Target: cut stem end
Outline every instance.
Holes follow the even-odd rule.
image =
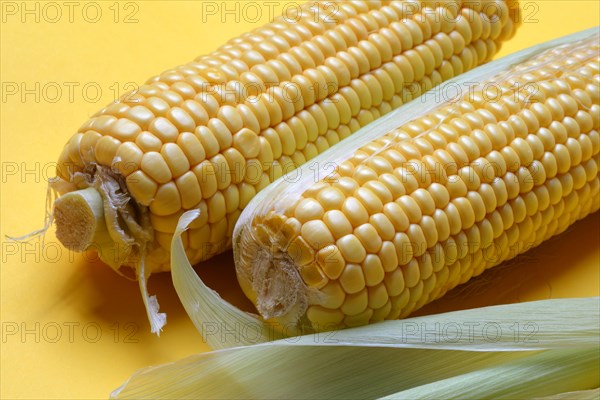
[[[66,247],[75,251],[83,251],[87,249],[97,241],[99,234],[106,233],[106,225],[104,221],[103,201],[99,192],[94,188],[90,187],[85,189],[72,192],[66,194],[57,199],[54,204],[54,218],[56,225],[56,235],[59,241]]]

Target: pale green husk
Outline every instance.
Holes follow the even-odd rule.
[[[585,390],[572,392],[568,392],[552,395],[541,398],[537,398],[534,400],[596,400],[600,399],[600,388],[595,388],[597,389]]]
[[[562,350],[551,350],[502,364],[484,368],[480,370],[400,392],[385,397],[382,399],[439,399],[456,398],[479,399],[483,398],[504,399],[524,399],[533,396],[548,394],[576,388],[587,388],[594,387],[599,384],[600,366],[598,348],[594,349]]]
[[[291,338],[256,345],[232,348],[195,355],[171,364],[140,370],[112,394],[114,398],[185,398],[270,399],[379,398],[389,396],[393,398],[529,398],[571,391],[592,389],[600,386],[600,298],[583,298],[579,299],[559,299],[489,307],[396,321],[388,321],[363,327]]]
[[[194,219],[199,216],[200,210],[192,210],[183,214],[178,223],[176,231],[173,235],[171,256],[172,264],[172,278],[174,286],[186,311],[196,327],[211,348],[215,349],[259,343],[281,338],[282,336],[257,316],[246,313],[222,299],[215,291],[206,286],[194,271],[186,255],[181,238],[182,233]],[[231,334],[235,332],[242,332],[243,328],[247,334]]]

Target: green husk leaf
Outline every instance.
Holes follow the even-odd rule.
[[[401,399],[411,400],[422,399],[459,398],[480,399],[486,398],[497,399],[526,399],[535,396],[542,396],[576,388],[591,388],[597,386],[600,382],[600,348],[595,349],[559,350],[549,350],[523,358],[426,385],[421,386],[384,397],[382,400]],[[572,397],[551,397],[555,398],[574,398]],[[587,396],[591,393],[581,392]],[[599,399],[597,393],[595,399]]]
[[[566,391],[583,390],[598,386],[598,368],[593,366],[600,362],[598,338],[600,334],[600,297],[577,299],[558,299],[488,307],[396,321],[389,321],[362,327],[284,339],[256,345],[237,347],[195,355],[174,363],[140,370],[111,395],[115,398],[155,398],[250,399],[273,398],[331,399],[376,398],[401,394],[405,390],[420,388],[424,396],[436,390],[437,384],[447,388],[449,395],[464,397],[461,390],[472,390],[475,397],[485,397],[485,392],[507,397],[545,395]],[[460,327],[461,339],[450,333],[450,327]],[[473,323],[487,321],[489,327],[471,328]],[[528,336],[515,335],[517,327]],[[416,326],[421,330],[417,336],[413,330]],[[553,379],[562,375],[568,379]],[[490,336],[498,329],[499,335]]]
[[[180,235],[187,229],[190,223],[200,215],[200,210],[191,210],[181,216],[172,240],[172,281],[186,311],[205,341],[214,349],[264,342],[280,338],[283,336],[275,331],[272,325],[267,324],[257,316],[244,312],[222,299],[217,292],[206,286],[194,271],[186,255]],[[240,333],[243,327],[245,334]]]
[[[574,392],[568,392],[556,394],[548,396],[541,398],[537,398],[534,400],[596,400],[600,398],[600,388],[596,388],[596,389],[576,391]]]

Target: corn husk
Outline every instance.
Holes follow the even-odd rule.
[[[181,238],[182,234],[193,220],[199,216],[199,209],[185,212],[180,219],[175,233],[172,240],[171,258],[172,262],[172,279],[174,286],[187,313],[205,341],[213,349],[218,349],[264,342],[284,337],[281,333],[275,330],[273,325],[267,323],[257,316],[244,312],[221,298],[218,293],[205,285],[195,272],[187,258]],[[239,332],[243,328],[249,332],[245,335],[225,334],[229,332]]]
[[[251,399],[278,398],[292,399],[355,398],[528,398],[572,391],[593,389],[600,386],[600,297],[575,299],[557,299],[481,308],[395,321],[387,321],[362,327],[284,339],[256,345],[237,347],[195,355],[171,364],[140,370],[111,395],[115,398],[203,398]]]
[[[579,387],[592,387],[598,384],[598,375],[600,371],[598,348],[594,350],[588,349],[574,350],[551,350],[520,359],[515,360],[451,378],[407,390],[384,397],[384,399],[411,399],[476,398],[511,399],[520,398],[525,399],[545,393]]]
[[[600,387],[595,389],[578,391],[574,392],[570,392],[562,393],[535,399],[536,400],[597,400],[600,396]]]

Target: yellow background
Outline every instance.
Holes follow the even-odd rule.
[[[35,241],[28,245],[16,245],[7,241],[3,235],[20,235],[40,227],[43,221],[46,184],[63,144],[90,115],[114,99],[115,82],[123,93],[128,82],[141,83],[154,74],[211,50],[225,41],[267,20],[267,7],[260,22],[235,21],[231,15],[224,24],[217,14],[202,21],[202,3],[191,1],[149,1],[121,2],[116,23],[113,1],[99,1],[95,3],[102,11],[100,22],[92,23],[84,21],[82,10],[87,4],[87,18],[94,18],[94,8],[85,2],[78,3],[70,23],[67,8],[62,7],[62,16],[55,23],[56,13],[43,2],[26,2],[28,9],[39,7],[39,23],[35,14],[12,14],[11,4],[22,7],[20,2],[2,2],[1,51],[1,80],[5,90],[24,84],[31,90],[39,81],[41,96],[38,103],[32,93],[23,98],[3,90],[0,119],[2,174],[1,215],[2,228],[1,307],[2,332],[0,385],[2,398],[104,398],[138,368],[164,363],[207,349],[180,305],[167,273],[150,279],[150,291],[158,296],[162,311],[168,312],[168,323],[160,338],[150,334],[136,283],[122,279],[100,263],[67,252],[58,245],[51,230],[46,237],[47,249],[41,253]],[[500,269],[485,274],[475,282],[430,306],[423,312],[429,312],[551,297],[592,296],[599,294],[599,213],[573,226],[568,232]],[[525,1],[527,21],[513,40],[502,49],[502,55],[560,36],[598,25],[600,11],[598,1],[555,0],[551,1]],[[237,304],[247,306],[234,283],[230,253],[196,267],[208,283]],[[92,103],[93,85],[102,89],[102,99]],[[78,84],[70,99],[68,89],[69,81]],[[124,23],[125,16],[133,12],[136,23]],[[54,102],[56,84],[62,88],[62,95]],[[81,90],[87,83],[89,91],[86,98]]]

